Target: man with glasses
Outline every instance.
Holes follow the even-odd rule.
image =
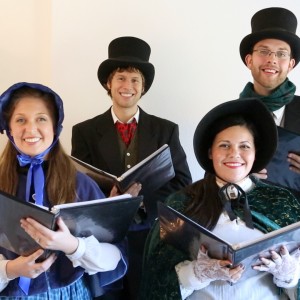
[[[243,63],[250,69],[253,79],[253,83],[248,82],[240,95],[240,98],[257,97],[265,104],[272,114],[277,125],[285,128],[300,135],[300,97],[295,95],[296,86],[287,78],[289,73],[298,63],[300,59],[300,38],[296,35],[297,23],[297,18],[292,12],[286,9],[278,7],[273,7],[260,10],[254,15],[251,20],[252,33],[243,38],[240,44],[240,53]],[[290,169],[296,173],[300,173],[300,156],[295,153],[289,153],[287,159],[290,165]],[[265,168],[257,175],[263,179],[267,179],[267,172]],[[298,149],[300,152],[300,144]]]

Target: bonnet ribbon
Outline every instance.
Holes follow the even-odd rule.
[[[220,198],[224,208],[228,215],[231,221],[232,221],[237,218],[237,216],[234,212],[234,209],[237,208],[242,207],[244,212],[244,220],[246,224],[246,226],[252,229],[254,229],[252,218],[248,202],[247,196],[245,192],[239,185],[232,183],[227,183],[227,184],[220,188],[219,193]],[[243,199],[240,198],[242,197]]]
[[[43,169],[41,165],[43,163],[45,154],[43,153],[42,153],[34,157],[31,157],[27,155],[21,154],[17,155],[17,158],[21,167],[23,167],[29,164],[30,164],[30,166],[27,174],[26,189],[26,201],[28,202],[30,198],[30,193],[31,189],[32,179],[33,178],[34,187],[35,195],[35,199],[36,204],[41,205],[43,205],[43,201],[44,179],[44,174]]]
[[[34,184],[35,202],[38,205],[43,205],[44,183],[45,180],[42,165],[45,156],[50,150],[54,144],[47,149],[47,150],[40,154],[33,157],[31,157],[22,153],[16,156],[18,160],[20,166],[23,167],[30,164],[30,166],[27,174],[26,189],[26,201],[28,202],[30,198],[30,194],[32,181],[32,179]],[[20,287],[26,295],[28,295],[31,279],[31,278],[21,276],[18,283]]]

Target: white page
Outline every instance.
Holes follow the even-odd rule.
[[[71,207],[81,206],[95,204],[99,203],[110,202],[115,200],[131,198],[133,196],[129,194],[123,194],[121,195],[120,195],[112,197],[100,199],[90,200],[81,202],[77,202],[71,203],[61,204],[53,206],[53,209],[59,209]]]

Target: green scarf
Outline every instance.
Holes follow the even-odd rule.
[[[296,87],[292,82],[287,79],[268,96],[262,96],[258,94],[254,91],[254,88],[253,83],[249,82],[246,85],[244,89],[240,94],[240,98],[251,98],[253,97],[258,98],[267,106],[268,110],[272,112],[277,110],[291,102],[293,100],[296,89]]]

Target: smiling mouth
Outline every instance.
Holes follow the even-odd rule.
[[[121,93],[120,92],[121,96],[126,97],[131,97],[135,94],[129,93]]]
[[[27,142],[32,143],[37,142],[42,138],[25,138],[24,141]]]
[[[245,165],[242,163],[224,163],[225,166],[232,167],[239,167]]]
[[[270,74],[274,74],[278,73],[278,71],[274,69],[266,68],[262,69],[263,71],[264,72]]]

